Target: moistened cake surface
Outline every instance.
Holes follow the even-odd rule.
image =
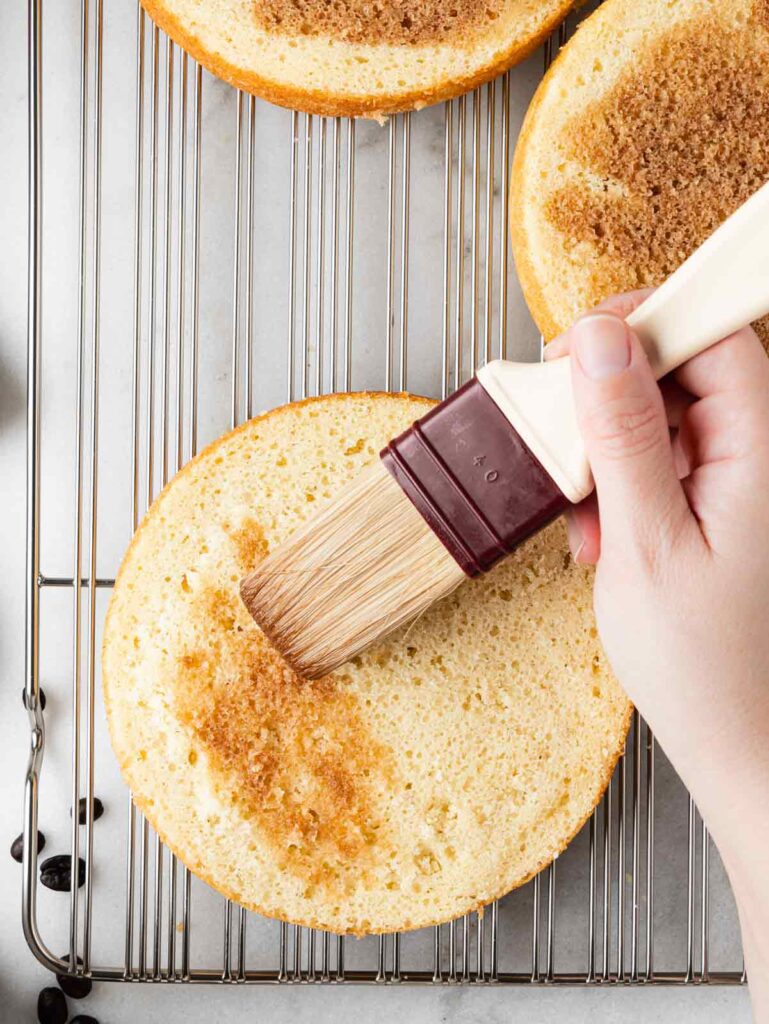
[[[436,0],[205,0],[142,0],[143,6],[165,31],[215,74],[237,86],[280,104],[320,114],[380,117],[394,111],[414,109],[456,95],[485,82],[529,54],[549,34],[572,7],[574,0],[452,0],[451,4]]]
[[[576,34],[541,86],[523,130],[516,157],[511,215],[516,259],[526,295],[538,324],[549,338],[567,327],[577,315],[612,293],[660,283],[740,205],[769,178],[769,0],[607,0]],[[769,343],[769,320],[756,325],[764,343]]]
[[[487,903],[525,881],[563,848],[599,800],[624,741],[631,710],[600,649],[591,608],[591,573],[571,562],[560,522],[533,539],[487,577],[467,583],[413,625],[315,683],[298,679],[272,650],[238,599],[238,581],[409,424],[432,404],[412,397],[362,394],[324,398],[284,407],[222,438],[184,469],[156,501],[133,541],[119,574],[105,627],[103,685],[113,747],[136,800],[162,838],[195,873],[244,906],[293,922],[353,933],[406,929],[446,920]]]
[[[506,0],[489,0],[480,4],[472,0],[456,0],[448,4],[439,0],[312,0],[259,0],[253,7],[254,17],[259,24],[287,35],[326,35],[349,42],[374,44],[381,43],[422,44],[455,38],[457,45],[467,47],[472,41],[472,37],[486,30],[505,13]]]

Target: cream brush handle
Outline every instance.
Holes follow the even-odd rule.
[[[640,337],[658,379],[721,339],[766,314],[769,309],[769,182],[756,192],[699,247],[688,260],[627,318],[627,323]]]
[[[662,285],[627,318],[627,323],[640,337],[658,379],[734,331],[769,313],[769,186],[768,182],[727,219]],[[499,360],[489,363],[478,374],[478,380],[568,499],[576,503],[592,492],[593,482],[582,441],[572,395],[569,357],[540,364],[519,364]]]

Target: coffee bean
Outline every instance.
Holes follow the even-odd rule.
[[[80,825],[86,824],[87,807],[88,803],[87,798],[80,798],[78,806],[78,820]],[[97,820],[104,814],[104,807],[102,802],[98,797],[94,797],[93,802],[93,819]]]
[[[44,710],[46,706],[46,698],[45,693],[41,687],[38,691],[38,700],[41,710]],[[22,691],[22,698],[23,706],[27,709],[27,702],[26,687]]]
[[[23,834],[20,834],[11,845],[10,850],[12,858],[21,864],[23,857]],[[44,849],[46,840],[44,834],[38,830],[38,853]]]
[[[57,974],[56,980],[64,991],[69,995],[73,994],[71,992],[67,992],[66,986],[61,985],[61,978],[68,978],[71,982],[73,975]],[[69,952],[63,953],[57,958],[61,959],[66,964],[70,964],[70,953]],[[82,958],[79,956],[77,957],[78,967],[82,967],[83,963]],[[73,998],[79,998],[79,996],[73,996]]]
[[[70,1019],[70,1024],[99,1024],[97,1019],[89,1015],[80,1015],[80,1014]]]
[[[40,880],[43,885],[55,891],[70,891],[72,882],[71,871],[71,855],[57,855],[47,858],[40,866]],[[78,888],[84,884],[85,878],[85,862],[82,858],[78,858]]]
[[[63,992],[71,998],[79,1000],[83,999],[89,995],[92,989],[92,980],[87,977],[64,974],[57,974],[56,977],[58,983]]]
[[[37,1010],[37,1018],[40,1024],[66,1024],[68,1015],[67,1003],[63,994],[58,988],[48,987],[41,990],[38,997]]]

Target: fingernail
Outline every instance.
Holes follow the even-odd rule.
[[[628,330],[624,321],[616,316],[604,313],[595,313],[581,319],[572,327],[573,347],[582,369],[586,376],[594,380],[600,380],[620,373],[629,366],[631,353]]]
[[[580,564],[580,557],[585,547],[586,542],[582,534],[577,525],[570,516],[566,516],[568,541],[573,560],[576,564]]]
[[[568,336],[564,334],[555,339],[547,344],[544,349],[544,353],[543,357],[545,361],[554,361],[568,355],[569,351],[569,341]]]

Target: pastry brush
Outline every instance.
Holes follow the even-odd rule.
[[[467,578],[487,571],[525,539],[594,489],[575,414],[568,356],[546,363],[489,362],[466,384],[387,445],[375,466],[362,474],[241,582],[241,597],[254,619],[292,668],[307,679],[320,677],[421,613]],[[769,312],[769,182],[724,222],[691,257],[626,319],[640,338],[658,379],[722,338]]]

